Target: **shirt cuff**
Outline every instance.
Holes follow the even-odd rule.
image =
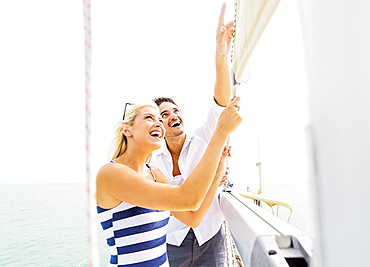
[[[225,109],[225,107],[218,105],[214,98],[213,99],[212,106],[211,108],[219,114]]]

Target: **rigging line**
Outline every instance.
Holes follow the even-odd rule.
[[[90,0],[83,0],[84,24],[85,48],[85,117],[86,157],[86,180],[87,202],[88,233],[88,239],[89,267],[96,267],[100,266],[97,240],[96,217],[95,194],[95,184],[91,177],[90,156],[91,150],[90,152],[91,114],[91,5]]]
[[[232,41],[231,56],[231,62],[233,62],[234,56],[235,37],[236,31],[236,19],[237,5],[237,1],[235,0],[234,3],[234,17],[233,26],[234,28]]]
[[[234,15],[233,28],[234,26],[232,42],[230,59],[231,63],[233,63],[234,55],[235,38],[236,32],[236,22],[237,4],[237,0],[235,0],[234,3]],[[240,84],[241,83],[237,83],[235,79],[235,73],[233,69],[231,69],[232,77],[230,82],[232,85],[231,100],[235,98],[237,89]],[[231,186],[231,183],[230,179],[227,179],[227,182],[226,180],[223,187],[223,191],[227,191],[229,190],[229,186]],[[231,135],[229,135],[227,139],[226,145],[229,146],[230,146],[230,139]],[[229,164],[228,158],[226,156],[226,168],[228,168]]]
[[[89,261],[89,258],[88,257],[86,258],[80,262],[80,263],[75,266],[75,267],[79,267],[83,265],[81,264],[85,264],[84,263]],[[100,252],[104,252],[110,249],[110,247],[108,247],[106,248]]]
[[[257,161],[256,166],[258,167],[259,181],[259,187],[258,194],[262,194],[262,179],[261,170],[260,151],[260,124],[258,104],[258,92],[256,92],[255,99],[255,104],[256,128],[257,154]],[[260,206],[261,206],[261,202],[258,202]]]
[[[257,143],[257,162],[260,162],[260,147],[259,130],[259,120],[258,103],[258,99],[257,92],[256,97],[255,103],[256,117],[256,127]]]
[[[244,206],[252,212],[263,221],[268,225],[282,236],[285,237],[287,237],[288,236],[281,231],[274,225],[264,218],[260,216],[257,212],[252,209],[247,205],[235,194],[231,192],[227,192],[232,196]]]

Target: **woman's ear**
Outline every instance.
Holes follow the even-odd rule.
[[[123,136],[124,134],[127,138],[128,137],[132,136],[131,129],[131,127],[129,125],[125,124],[123,124],[122,126],[122,130]]]

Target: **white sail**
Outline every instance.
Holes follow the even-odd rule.
[[[281,0],[235,0],[235,31],[234,44],[232,58],[232,66],[236,82],[240,83],[244,70],[251,55],[258,41],[269,21],[276,9],[280,1]]]
[[[370,1],[330,1],[312,0],[308,1],[300,0],[300,12],[302,21],[309,92],[311,124],[309,128],[312,154],[312,177],[315,182],[316,200],[317,229],[315,241],[315,266],[319,267],[350,266],[370,266],[370,259],[368,253],[370,234],[369,228],[370,210],[368,205],[370,182],[370,70],[370,33],[369,29],[370,19],[369,15]]]

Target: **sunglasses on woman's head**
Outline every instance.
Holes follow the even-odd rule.
[[[134,103],[126,103],[125,106],[123,115],[123,119],[124,121],[125,117],[127,105],[134,105]]]

